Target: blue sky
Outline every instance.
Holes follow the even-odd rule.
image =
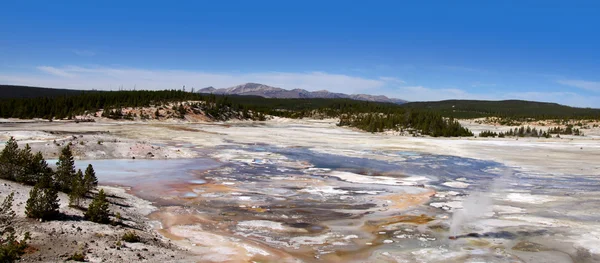
[[[44,86],[61,88],[104,89],[132,88],[143,89],[199,88],[210,86],[220,88],[248,82],[256,82],[284,88],[325,89],[336,92],[378,94],[415,101],[450,99],[521,99],[556,102],[573,106],[600,107],[600,2],[595,1],[257,1],[19,1],[4,0],[0,9],[0,83]]]

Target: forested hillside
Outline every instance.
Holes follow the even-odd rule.
[[[45,88],[25,86],[7,85],[0,85],[0,99],[9,98],[28,98],[49,97],[53,97],[69,95],[75,95],[80,94],[84,92],[94,92],[92,91],[73,90],[67,89],[63,89]]]
[[[546,119],[600,119],[600,109],[584,108],[571,107],[554,103],[539,102],[516,100],[492,101],[470,100],[444,100],[446,101],[426,102],[413,102],[407,103],[401,106],[412,109],[427,110],[437,111],[445,117],[466,118],[493,117],[513,118],[518,119],[529,118],[541,120]]]

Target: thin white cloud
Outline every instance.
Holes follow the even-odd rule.
[[[75,77],[75,75],[64,70],[52,67],[46,66],[41,66],[36,68],[46,73],[48,73],[56,76],[70,78]]]
[[[471,87],[475,88],[486,87],[494,87],[498,85],[494,83],[484,83],[477,81],[478,82],[473,82],[471,85]]]
[[[88,57],[94,56],[97,54],[93,51],[89,50],[72,50],[73,53],[79,56]]]
[[[325,89],[333,92],[354,93],[371,93],[392,83],[397,83],[399,79],[368,78],[322,72],[310,72],[300,73],[278,72],[238,73],[217,73],[196,71],[174,70],[153,70],[130,68],[66,66],[63,67],[41,66],[36,69],[49,74],[25,74],[0,76],[0,81],[15,84],[80,89],[96,89],[103,90],[116,89],[121,86],[127,90],[132,88],[153,90],[160,89],[175,89],[183,86],[199,88],[210,86],[218,88],[228,87],[248,82],[255,82],[288,89],[304,89],[312,91]]]
[[[561,84],[574,87],[591,91],[600,91],[600,82],[593,81],[577,80],[572,80],[566,79],[564,80],[560,80],[556,81],[560,84]]]
[[[406,100],[413,101],[435,101],[439,100],[460,99],[492,99],[488,97],[478,94],[473,94],[461,89],[447,88],[435,89],[422,86],[406,86],[402,87],[399,87],[390,92],[396,94],[395,96]]]
[[[406,82],[400,79],[395,77],[390,77],[382,76],[378,78],[380,80],[391,83],[400,84],[405,84]]]

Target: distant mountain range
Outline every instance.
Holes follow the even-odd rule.
[[[248,83],[228,88],[217,89],[210,87],[205,88],[198,91],[200,93],[207,93],[229,95],[250,95],[268,98],[342,98],[365,101],[382,102],[388,103],[403,104],[407,102],[407,101],[399,99],[391,98],[381,95],[354,94],[334,93],[326,90],[314,91],[313,92],[302,89],[295,89],[289,90],[256,83]]]

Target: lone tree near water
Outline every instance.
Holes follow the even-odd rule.
[[[73,177],[71,185],[71,191],[69,194],[69,205],[75,207],[76,207],[80,206],[81,200],[85,198],[85,195],[87,192],[85,185],[84,178],[83,174],[81,170],[78,170],[74,177]]]
[[[61,154],[57,163],[56,172],[56,182],[58,189],[64,192],[70,192],[71,190],[73,180],[76,174],[74,161],[71,150],[69,145],[62,149]]]
[[[92,165],[90,164],[89,163],[85,171],[84,180],[84,185],[86,192],[88,192],[95,188],[98,184],[98,180],[96,176],[95,171]]]

